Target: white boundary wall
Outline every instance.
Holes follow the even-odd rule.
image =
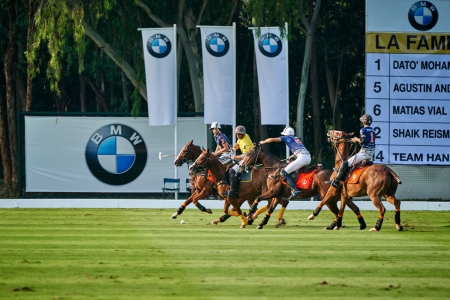
[[[120,208],[124,209],[139,208],[173,209],[177,209],[185,200],[151,199],[153,200],[141,199],[0,199],[0,208],[93,208]],[[450,211],[450,202],[405,201],[402,201],[401,210]],[[314,210],[320,201],[290,201],[288,208],[290,210]],[[223,200],[200,200],[203,206],[213,209],[223,209]],[[371,201],[354,201],[357,206],[362,210],[377,210]],[[383,201],[384,205],[388,211],[393,211],[394,207],[390,203]],[[189,205],[186,209],[198,209],[193,205]],[[323,210],[328,210],[325,206]]]

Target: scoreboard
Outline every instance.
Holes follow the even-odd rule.
[[[389,164],[450,165],[450,32],[450,21],[444,14],[450,10],[450,1],[416,1],[366,0],[366,113],[373,116],[373,127],[377,135],[375,156],[374,162]]]

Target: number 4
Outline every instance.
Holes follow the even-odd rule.
[[[380,161],[382,162],[384,160],[383,151],[379,151],[375,158]]]

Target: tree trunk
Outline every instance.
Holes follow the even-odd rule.
[[[314,9],[313,15],[309,24],[302,14],[302,20],[306,28],[306,37],[305,50],[302,69],[301,80],[298,100],[297,109],[297,129],[298,135],[303,141],[303,130],[304,110],[304,106],[308,80],[309,74],[310,59],[312,42],[312,37],[314,29],[318,17],[319,9],[320,11],[321,0],[317,0]]]
[[[340,80],[342,68],[343,54],[343,50],[341,50],[339,56],[338,60],[337,83],[335,86],[334,81],[330,67],[329,46],[327,38],[325,40],[325,69],[327,81],[328,90],[329,94],[330,105],[332,109],[333,123],[333,129],[338,130],[342,130],[342,120],[341,115],[340,106],[338,102],[339,98],[339,90]]]
[[[15,81],[14,62],[17,54],[16,41],[16,30],[14,24],[16,20],[15,9],[15,0],[7,0],[8,18],[8,29],[9,35],[7,51],[6,52],[4,65],[5,71],[6,97],[6,117],[8,137],[9,137],[8,143],[9,149],[9,157],[11,169],[11,177],[5,177],[4,179],[6,184],[10,185],[13,191],[17,192],[18,187],[17,156],[18,158],[17,147],[17,141],[16,128],[17,124],[16,115]],[[6,150],[3,148],[2,152]],[[8,162],[6,164],[8,168]]]
[[[129,102],[128,91],[126,78],[124,73],[122,71],[121,74],[122,84],[123,100],[126,106],[126,110],[124,111],[128,112],[129,110]]]
[[[95,44],[107,55],[110,57],[125,74],[134,86],[137,86],[136,73],[131,65],[127,62],[108,44],[105,41],[84,19],[82,25],[85,31],[85,34],[90,37]],[[147,101],[147,93],[145,83],[139,83],[139,91],[142,97]]]
[[[9,141],[7,114],[6,104],[0,93],[0,148],[1,156],[3,171],[3,176],[5,184],[11,186],[12,171],[11,158],[9,146],[8,140]]]
[[[28,14],[27,37],[27,50],[29,54],[31,51],[31,46],[34,40],[34,21],[36,4],[36,0],[29,0]],[[26,97],[24,109],[26,111],[30,111],[32,103],[32,80],[33,76],[32,65],[33,65],[31,61],[27,61],[27,68]]]
[[[79,73],[79,77],[80,95],[80,108],[81,112],[86,112],[87,107],[86,106],[86,83],[84,77],[82,73]],[[83,62],[82,58],[79,58],[79,68],[83,63]],[[121,72],[122,74],[124,73],[122,72]]]
[[[317,63],[315,36],[313,35],[312,39],[311,60],[311,77],[312,99],[313,113],[314,135],[314,147],[315,151],[314,153],[316,163],[322,161],[321,153],[322,145],[322,141],[321,136],[322,130],[320,113],[319,94],[318,84]]]

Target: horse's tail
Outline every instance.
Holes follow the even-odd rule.
[[[393,169],[388,168],[390,173],[398,183],[398,184],[402,184],[402,182],[398,175],[392,170]]]

